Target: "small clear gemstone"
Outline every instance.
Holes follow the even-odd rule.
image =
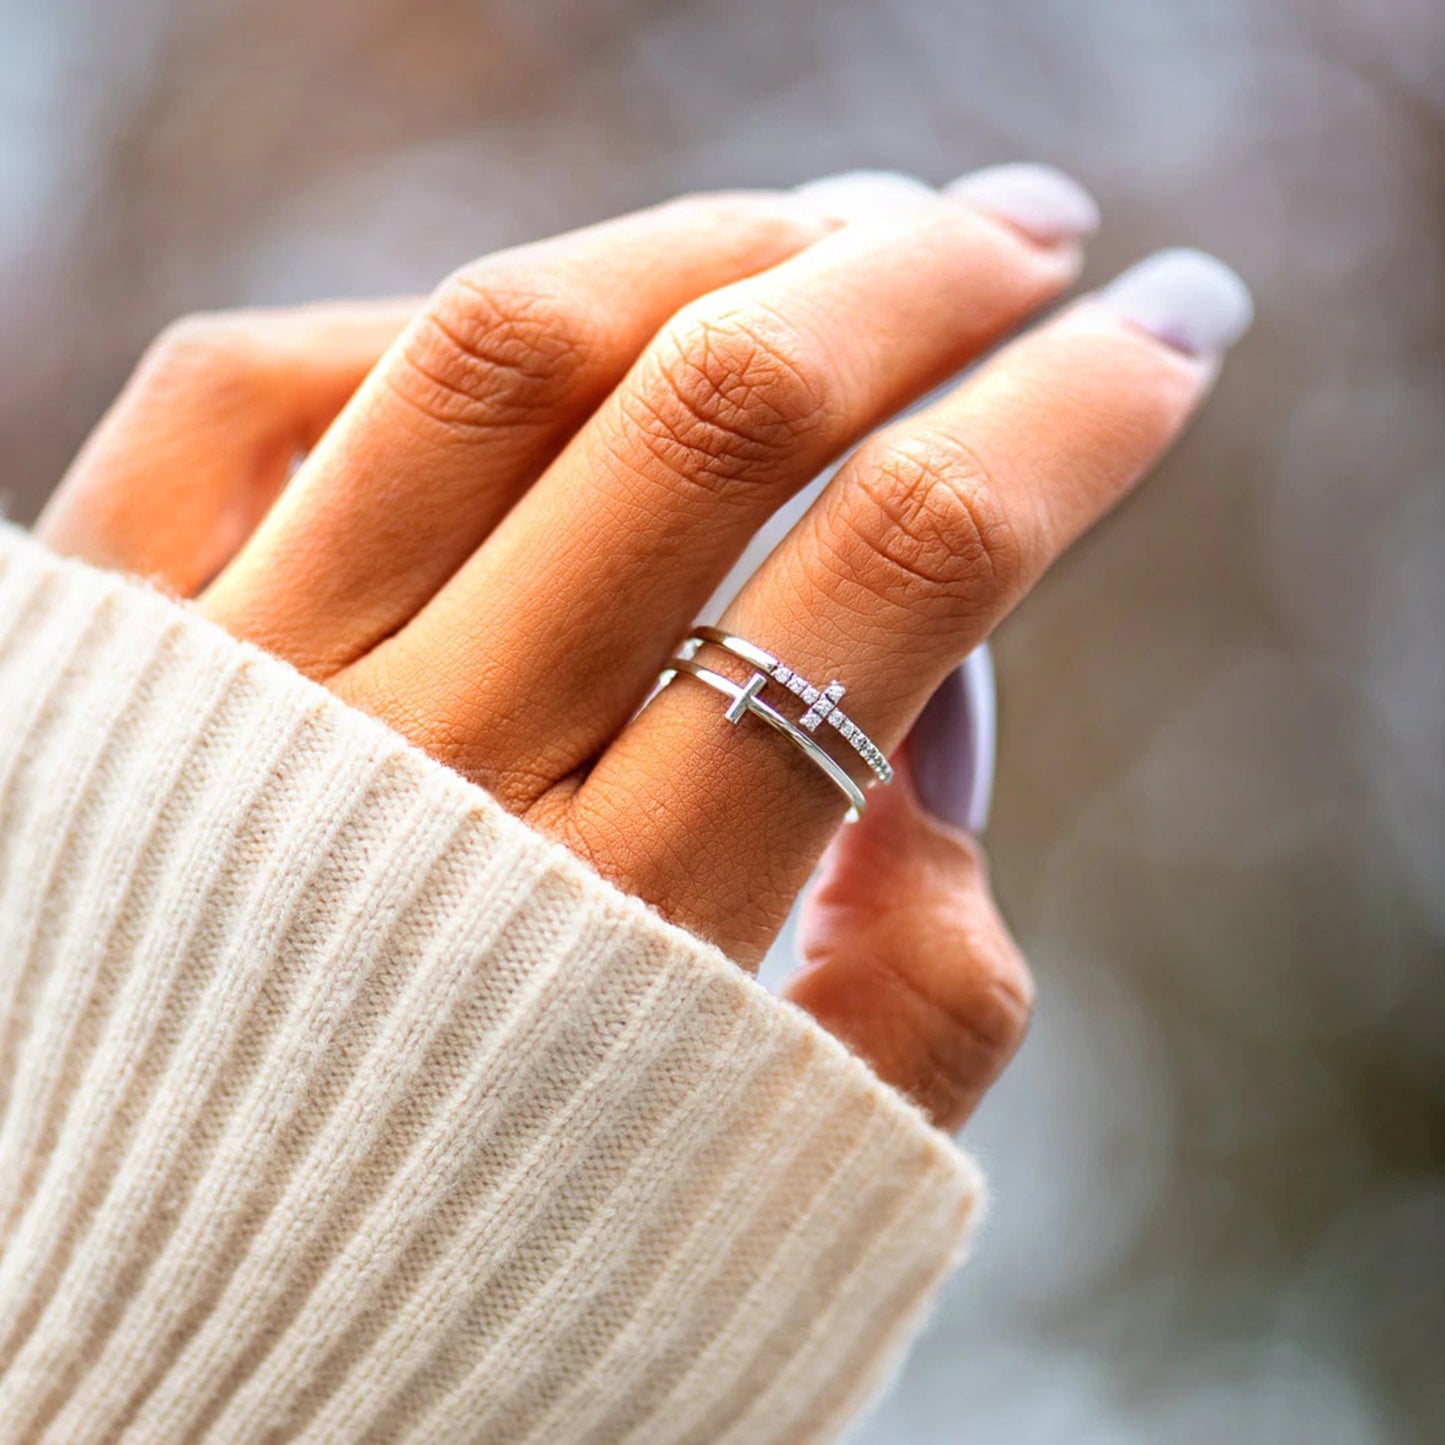
[[[853,740],[854,732],[854,728],[851,722],[844,722],[840,729],[842,736],[849,741]]]
[[[821,719],[817,713],[810,712],[801,719],[801,725],[810,732],[814,732],[817,728]]]
[[[787,684],[792,675],[791,670],[784,665],[778,664],[773,671],[773,675],[776,681]]]
[[[800,678],[797,674],[792,674],[789,679],[787,685],[794,694],[802,695],[805,685],[804,680]]]
[[[801,693],[804,702],[811,706],[818,701],[819,693],[815,687],[809,686]]]

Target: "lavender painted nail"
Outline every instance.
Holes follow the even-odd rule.
[[[1085,238],[1097,231],[1100,221],[1099,207],[1091,195],[1073,178],[1051,166],[1033,163],[1016,163],[989,167],[961,177],[944,188],[946,196],[990,213],[1006,221],[1038,243],[1046,245]]]
[[[982,834],[987,822],[993,789],[996,742],[995,680],[991,655],[986,644],[975,650],[941,685],[915,723],[909,752],[915,790],[923,806],[939,820],[977,836]]]
[[[1227,265],[1207,253],[1186,248],[1157,252],[1119,275],[1099,296],[1100,304],[1172,347],[1191,356],[1209,357],[1221,354],[1241,338],[1253,321],[1253,303],[1247,284]]]

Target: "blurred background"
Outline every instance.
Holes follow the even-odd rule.
[[[1161,244],[1214,248],[1253,285],[1261,314],[1202,419],[1152,484],[1059,568],[998,638],[1002,761],[990,845],[999,891],[1041,979],[1039,1022],[1018,1063],[968,1134],[994,1178],[993,1220],[895,1389],[856,1433],[866,1445],[1445,1440],[1445,334],[1445,15],[1435,0],[1013,0],[668,0],[0,0],[0,450],[10,511],[29,521],[149,337],[181,311],[246,303],[420,291],[473,254],[693,188],[790,183],[857,166],[906,169],[938,182],[990,161],[1046,159],[1083,178],[1106,213],[1088,284]]]

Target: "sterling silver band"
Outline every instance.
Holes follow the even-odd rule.
[[[892,782],[893,770],[882,752],[837,706],[846,690],[836,679],[820,690],[789,668],[772,654],[741,637],[711,626],[699,626],[691,633],[659,677],[653,698],[681,672],[694,678],[730,699],[724,715],[734,726],[750,713],[783,735],[818,767],[849,800],[848,821],[854,821],[864,813],[867,802],[863,788],[813,736],[820,724],[826,721],[855,749],[881,783]],[[710,644],[753,666],[755,674],[744,684],[699,664],[695,658],[700,649]],[[797,723],[758,696],[770,680],[784,686],[808,708],[806,713]]]
[[[809,709],[801,720],[801,727],[812,733],[823,721],[835,728],[863,759],[881,783],[892,782],[893,770],[882,750],[837,706],[846,690],[841,682],[833,680],[824,688],[817,688],[765,650],[740,637],[710,626],[698,626],[691,635],[682,655],[690,657],[697,648],[687,651],[694,641],[719,647],[753,666],[800,698]]]
[[[693,661],[685,646],[682,653],[674,658],[659,679],[659,687],[666,686],[677,673],[685,673],[728,697],[731,701],[724,715],[736,725],[745,714],[751,713],[783,735],[806,755],[848,798],[847,822],[856,821],[865,811],[866,801],[863,789],[807,732],[759,698],[757,692],[767,679],[760,671],[746,684],[740,684]]]

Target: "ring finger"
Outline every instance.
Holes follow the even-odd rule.
[[[849,463],[736,599],[720,625],[770,651],[820,687],[839,674],[849,686],[846,709],[886,752],[898,743],[938,682],[1005,616],[1060,552],[1116,502],[1169,445],[1208,387],[1218,355],[1248,324],[1248,293],[1226,267],[1196,253],[1176,252],[1145,262],[1110,288],[1014,343],[941,402],[874,437]],[[718,694],[683,677],[658,697],[606,754],[573,801],[568,823],[576,844],[619,882],[746,963],[760,958],[840,818],[843,801],[805,758],[765,727],[726,727]],[[746,682],[750,668],[725,658],[715,668]],[[645,846],[634,841],[640,816],[649,819]]]

